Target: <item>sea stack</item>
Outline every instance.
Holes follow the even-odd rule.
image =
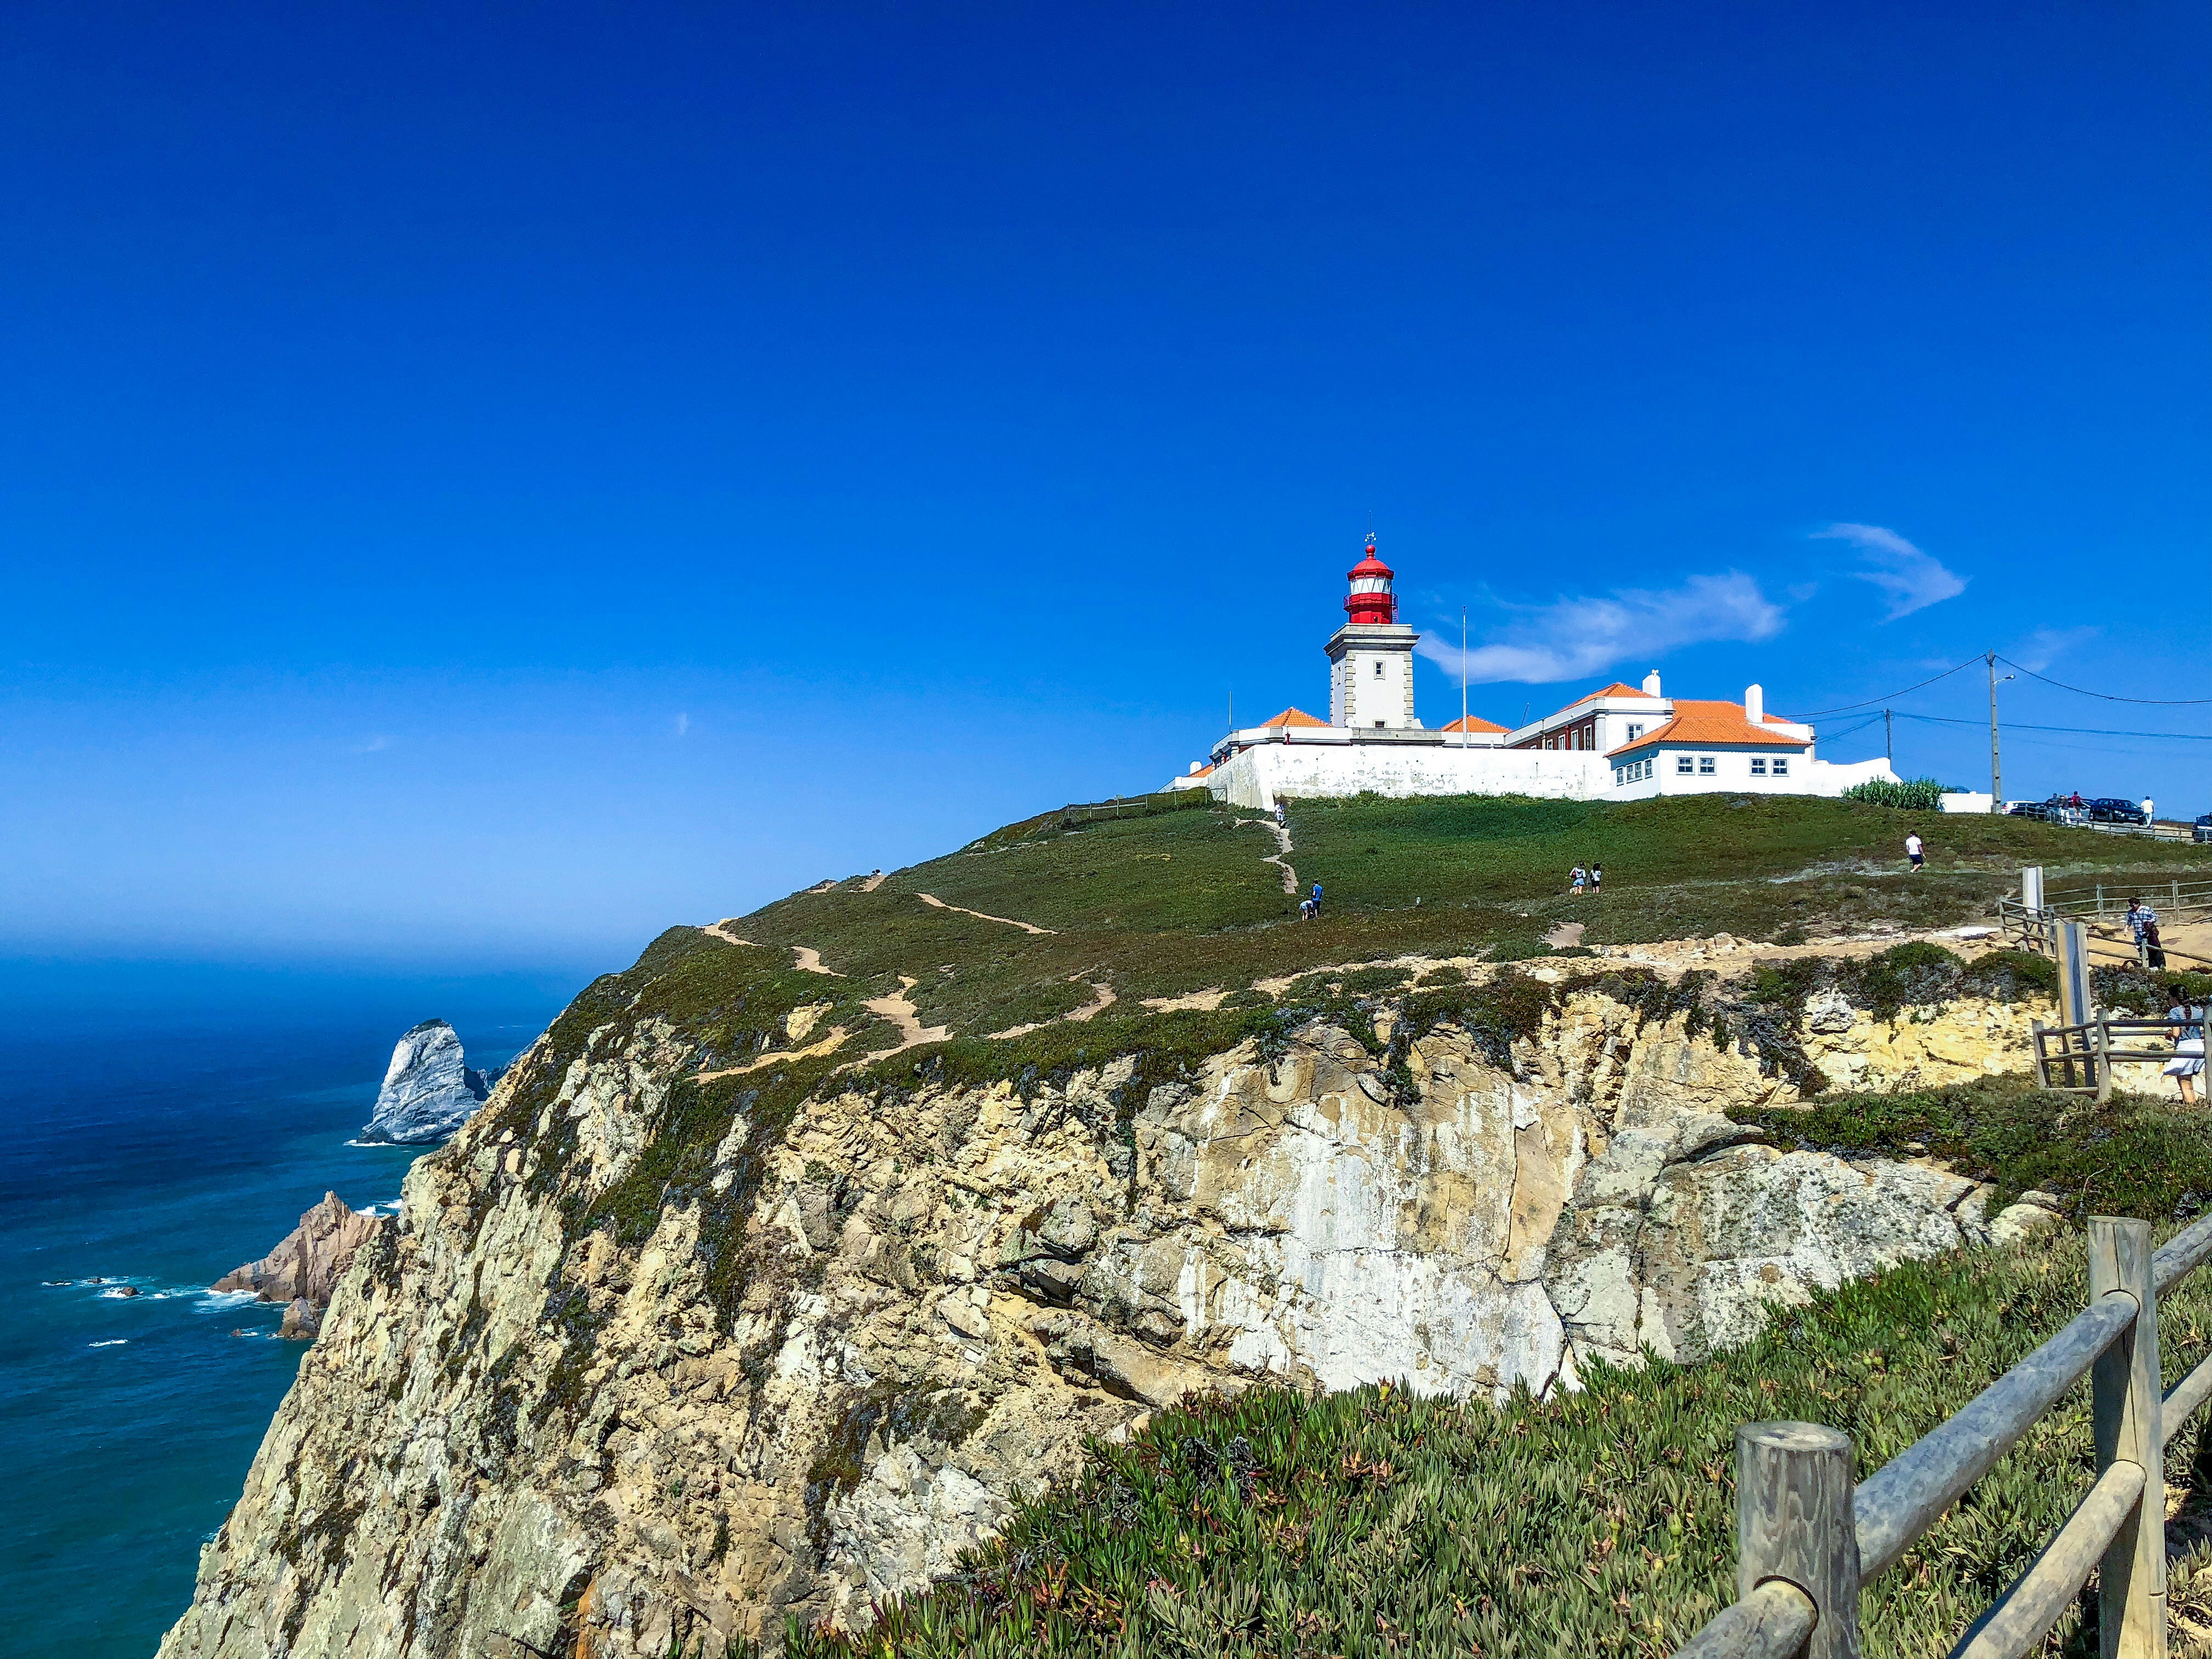
[[[440,1143],[459,1129],[484,1101],[500,1071],[481,1072],[466,1066],[462,1044],[451,1024],[435,1018],[421,1023],[403,1035],[395,1048],[371,1118],[358,1139],[367,1142],[411,1145]]]
[[[360,1246],[380,1231],[396,1224],[393,1218],[355,1212],[331,1191],[321,1201],[302,1214],[298,1225],[264,1259],[242,1265],[210,1287],[217,1292],[252,1291],[262,1301],[288,1304],[280,1335],[312,1339],[319,1331],[322,1312],[328,1307],[333,1290]]]

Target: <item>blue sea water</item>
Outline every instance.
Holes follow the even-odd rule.
[[[0,1174],[0,1464],[9,1488],[0,1504],[0,1604],[9,1610],[0,1651],[78,1659],[145,1659],[188,1601],[200,1545],[227,1514],[304,1346],[275,1339],[280,1309],[205,1292],[229,1268],[264,1255],[327,1189],[356,1207],[394,1200],[416,1150],[353,1146],[399,1033],[431,1016],[453,1022],[473,1064],[505,1060],[542,1030],[583,980],[523,975],[370,978],[234,970],[0,965],[0,1130],[7,1139]]]

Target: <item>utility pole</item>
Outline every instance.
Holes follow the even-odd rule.
[[[1885,759],[1893,774],[1893,749],[1892,710],[1886,708],[1882,711],[1885,725]]]
[[[1996,688],[1998,683],[1995,672],[1996,653],[1992,650],[1986,653],[1989,680],[1990,757],[1992,787],[1991,814],[2001,814],[2003,810],[2002,787]]]
[[[1462,748],[1468,746],[1469,734],[1468,731],[1467,650],[1468,611],[1462,606]]]

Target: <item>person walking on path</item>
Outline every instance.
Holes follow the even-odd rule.
[[[2175,1079],[2183,1106],[2196,1105],[2196,1080],[2204,1071],[2206,1020],[2209,1010],[2205,1005],[2191,1005],[2185,996],[2168,1010],[2168,1018],[2173,1023],[2170,1033],[2175,1042],[2177,1055],[2163,1067],[2163,1074]]]
[[[2148,969],[2163,971],[2166,966],[2155,910],[2139,896],[2130,899],[2125,919],[2136,945],[2139,957]]]
[[[1591,896],[1595,896],[1600,892],[1601,884],[1601,868],[1593,861],[1589,869],[1589,890]]]
[[[1286,818],[1285,809],[1283,803],[1279,800],[1275,803],[1274,811],[1275,822],[1279,829],[1285,827]]]
[[[1571,883],[1570,896],[1581,896],[1584,893],[1587,879],[1587,873],[1583,866],[1578,864],[1571,870],[1570,879]]]
[[[2146,828],[2154,823],[2154,803],[2153,798],[2144,797],[2140,805]]]
[[[1905,848],[1911,869],[1916,872],[1923,868],[1924,861],[1924,852],[1923,841],[1917,832],[1911,832],[1905,839]]]

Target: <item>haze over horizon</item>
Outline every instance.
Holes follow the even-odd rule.
[[[1238,720],[1328,704],[1322,651],[1370,518],[1423,645],[1421,718],[1456,718],[1464,605],[1474,711],[1508,723],[1656,666],[1674,694],[1735,698],[1751,680],[1792,716],[1881,697],[1991,648],[2051,679],[2132,699],[2212,698],[2207,568],[2212,19],[2157,3],[2119,11],[2051,7],[1425,10],[585,8],[22,8],[0,38],[4,356],[0,726],[0,958],[618,966],[665,925],[743,912],[820,878],[912,863],[1052,805],[1158,787]],[[2166,816],[2212,808],[2212,708],[2100,702],[2023,676],[2002,688],[2007,794],[2152,793]],[[1899,770],[1987,788],[1986,683],[1978,667],[1904,698]],[[1881,753],[1863,711],[1819,718],[1826,758]]]

